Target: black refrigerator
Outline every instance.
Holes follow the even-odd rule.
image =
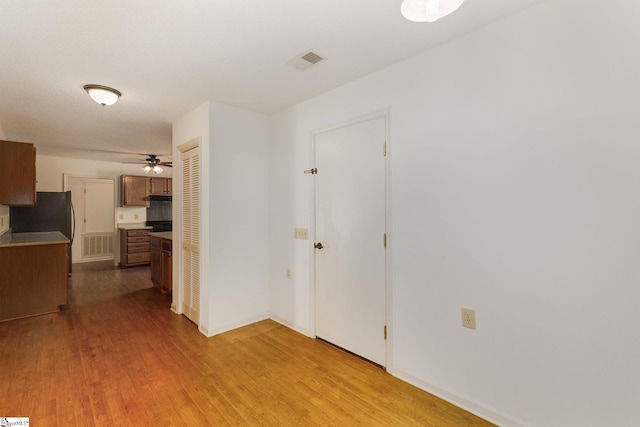
[[[11,228],[13,233],[54,231],[59,231],[67,237],[72,244],[75,232],[75,223],[74,212],[71,197],[71,191],[65,192],[37,192],[35,205],[27,207],[10,207],[10,220]],[[69,262],[69,274],[71,274],[72,258],[71,244],[69,244],[68,260]]]

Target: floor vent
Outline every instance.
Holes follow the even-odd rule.
[[[290,65],[299,70],[304,70],[318,63],[325,59],[316,53],[311,51],[307,51],[293,58],[286,63]]]
[[[113,233],[97,233],[95,234],[84,234],[82,237],[82,258],[89,258],[113,256],[114,252],[114,237]]]

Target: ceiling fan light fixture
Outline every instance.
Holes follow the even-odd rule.
[[[408,20],[416,22],[433,22],[453,12],[461,6],[464,0],[403,0],[401,7],[401,13]]]
[[[105,86],[92,84],[88,84],[83,87],[84,89],[96,103],[103,105],[101,106],[111,105],[115,103],[119,98],[122,94],[118,90]]]
[[[172,167],[172,162],[168,161],[162,162],[158,156],[154,154],[148,154],[144,161],[148,162],[141,168],[147,174],[151,172],[155,174],[160,174],[165,170],[160,166]]]

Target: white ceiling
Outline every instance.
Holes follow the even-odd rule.
[[[0,1],[0,131],[6,139],[36,143],[39,154],[113,161],[133,160],[140,157],[134,153],[171,153],[171,123],[208,99],[259,112],[273,113],[361,77],[530,6],[542,0],[467,0],[458,11],[435,23],[415,23],[403,19],[399,12],[401,0],[180,0],[59,0]],[[83,85],[92,83],[114,87],[124,94],[114,106],[103,107],[93,102],[83,90]],[[293,57],[310,49],[327,59],[304,71],[299,71],[285,64]]]

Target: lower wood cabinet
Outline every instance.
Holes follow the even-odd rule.
[[[151,236],[151,242],[150,246],[151,250],[151,279],[155,286],[159,286],[163,293],[172,293],[172,240],[163,238],[156,236]]]
[[[125,267],[141,265],[147,265],[151,262],[150,241],[149,233],[153,230],[149,229],[120,229],[120,266]]]
[[[172,293],[172,240],[162,239],[161,267],[161,290],[164,292]]]
[[[13,319],[58,311],[60,307],[68,304],[68,244],[46,244],[42,245],[0,247],[0,321]]]
[[[150,269],[151,275],[151,280],[155,286],[160,286],[161,276],[161,237],[151,236],[150,241],[150,255],[151,265]]]

